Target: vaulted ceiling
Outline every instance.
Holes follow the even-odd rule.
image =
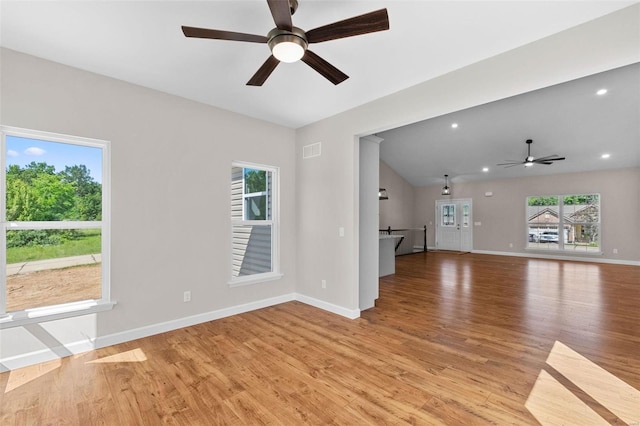
[[[451,182],[463,182],[633,167],[640,167],[640,64],[634,64],[609,71],[427,120],[376,134],[385,140],[380,145],[380,158],[413,186],[423,186],[442,183],[447,173]],[[496,165],[511,161],[523,161],[527,155],[526,139],[532,139],[531,153],[535,158],[556,155],[567,158],[549,165],[519,166],[508,167]]]

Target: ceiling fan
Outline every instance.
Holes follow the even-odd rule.
[[[272,54],[246,84],[252,86],[261,86],[280,62],[294,62],[301,60],[336,85],[346,80],[348,76],[307,48],[308,44],[327,41],[381,31],[389,29],[389,24],[387,10],[383,9],[354,17],[316,28],[306,32],[299,28],[293,26],[291,17],[298,8],[298,0],[267,0],[276,27],[265,36],[211,29],[182,26],[182,31],[186,37],[265,43],[269,46]]]
[[[560,157],[555,154],[548,156],[544,157],[536,158],[531,155],[531,144],[534,142],[530,139],[526,140],[527,148],[527,155],[524,161],[514,160],[510,160],[507,162],[496,165],[501,166],[511,167],[519,165],[523,165],[526,167],[530,167],[536,164],[552,165],[554,161],[558,161],[565,160],[565,157]]]

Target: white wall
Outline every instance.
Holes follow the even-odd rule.
[[[379,271],[377,262],[372,262],[371,259],[378,259],[379,253],[378,219],[379,203],[378,197],[379,185],[379,172],[380,138],[373,136],[361,138],[359,145],[360,166],[359,171],[359,247],[359,309],[364,310],[374,307],[379,295]]]
[[[358,308],[358,194],[353,192],[357,186],[359,157],[357,153],[356,135],[366,135],[485,103],[640,61],[638,42],[640,38],[640,5],[636,4],[623,10],[475,64],[297,130],[296,134],[297,158],[301,157],[301,146],[319,141],[323,142],[323,160],[310,164],[298,160],[297,174],[298,190],[297,210],[298,269],[297,291],[351,309]],[[318,284],[324,275],[330,275],[331,280],[326,291],[320,292]],[[340,226],[346,226],[346,238],[338,240],[335,231]]]
[[[387,189],[389,200],[381,200],[379,203],[379,229],[387,229],[390,225],[392,229],[403,229],[423,226],[427,223],[416,225],[414,218],[414,200],[415,198],[414,187],[405,180],[383,161],[379,161],[379,167],[380,173],[379,186]]]
[[[473,198],[473,221],[482,223],[473,227],[474,251],[522,254],[536,254],[525,250],[528,229],[525,209],[527,196],[542,195],[592,193],[599,193],[601,197],[601,239],[602,255],[590,256],[575,255],[576,258],[589,258],[599,261],[628,262],[640,262],[640,223],[635,219],[640,208],[640,198],[638,189],[640,185],[640,168],[614,170],[497,180],[469,183],[459,183],[452,185],[454,198]],[[416,223],[426,222],[435,222],[435,201],[443,198],[440,194],[441,186],[416,187],[415,211]],[[428,236],[428,246],[435,246],[434,234],[430,232]],[[486,192],[494,193],[491,197],[485,197]],[[614,247],[619,252],[613,253]]]
[[[295,290],[296,262],[296,243],[294,131],[289,129],[12,51],[3,49],[1,53],[1,123],[6,125],[107,140],[112,143],[112,251],[111,278],[112,298],[119,302],[113,310],[93,315],[0,332],[0,369],[10,364],[9,359],[37,351],[44,359],[53,351],[68,354],[70,346],[85,347],[92,342],[112,342],[194,321],[204,320],[213,313],[222,314],[291,295]],[[230,277],[230,172],[233,159],[281,167],[281,259],[282,279],[261,284],[231,288],[227,284]],[[184,304],[181,297],[186,289],[192,291],[192,301]]]

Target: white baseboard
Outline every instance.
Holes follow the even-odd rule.
[[[9,371],[33,365],[60,359],[65,356],[70,356],[75,355],[95,349],[95,347],[90,340],[82,340],[84,341],[73,342],[65,345],[52,348],[47,348],[6,358],[0,359],[0,373]]]
[[[350,319],[355,319],[360,317],[360,309],[348,309],[341,306],[329,303],[324,301],[299,294],[296,294],[296,300],[301,302],[333,313]]]
[[[333,313],[351,319],[359,318],[360,310],[349,309],[320,300],[296,293],[291,293],[283,295],[191,316],[124,331],[107,335],[66,344],[53,348],[49,348],[0,359],[0,373],[58,359],[64,356],[69,356],[158,334],[194,325],[235,315],[295,300]]]
[[[231,316],[295,300],[295,293],[291,293],[284,295],[275,297],[226,308],[169,321],[99,337],[94,341],[96,349],[117,344],[162,333],[186,327]]]
[[[600,263],[615,264],[623,265],[640,266],[640,261],[622,260],[602,258],[592,257],[586,257],[577,255],[573,256],[560,256],[553,254],[545,254],[533,252],[528,252],[524,253],[520,252],[505,252],[481,250],[472,250],[472,253],[479,254],[483,254],[503,256],[523,257],[534,258],[558,260],[563,260]]]

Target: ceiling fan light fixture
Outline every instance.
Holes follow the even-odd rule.
[[[281,62],[290,63],[296,62],[302,58],[306,51],[308,44],[303,31],[294,27],[292,32],[285,31],[276,29],[269,33],[269,38],[268,45],[274,57]]]

